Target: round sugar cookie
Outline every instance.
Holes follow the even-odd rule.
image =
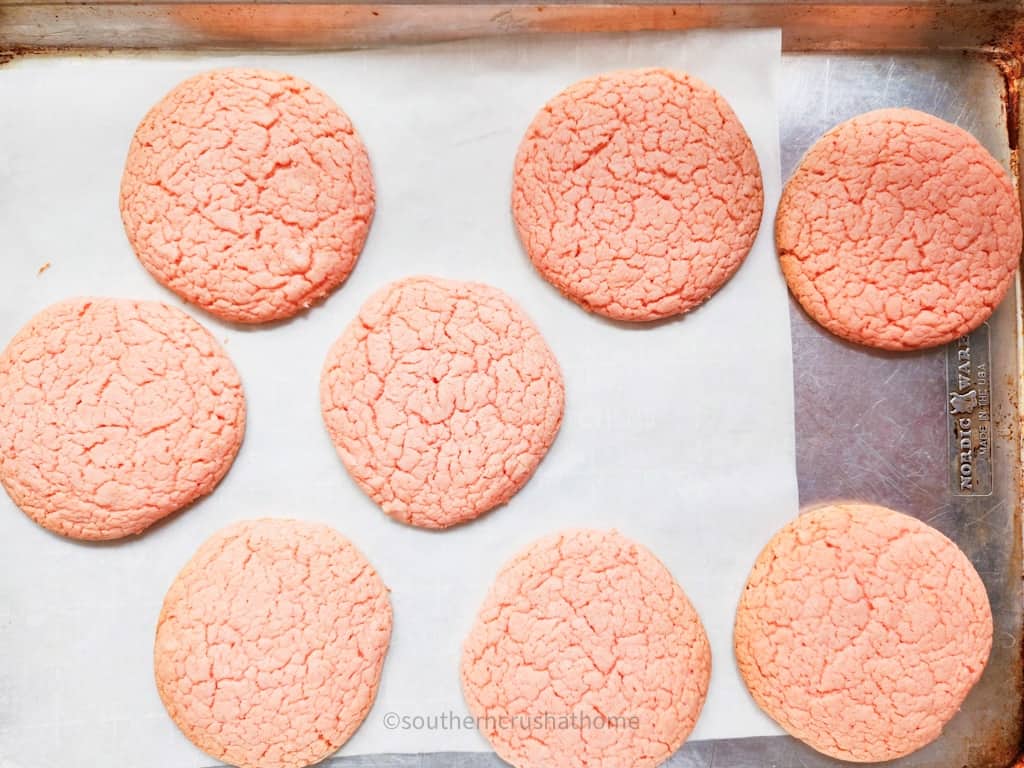
[[[95,540],[113,539],[139,533],[157,521],[212,491],[229,469],[239,449],[245,429],[245,400],[237,370],[211,334],[185,313],[161,303],[107,298],[80,298],[60,302],[43,310],[18,332],[0,357],[0,480],[15,503],[40,525],[71,538]]]
[[[681,746],[694,727],[707,693],[711,666],[709,643],[698,615],[666,567],[646,549],[614,531],[569,530],[535,541],[500,571],[465,642],[462,660],[462,684],[465,698],[482,731],[500,757],[517,768],[583,768],[590,766],[646,768],[660,764]]]
[[[348,117],[327,95],[304,80],[285,74],[254,69],[225,69],[201,73],[177,85],[141,120],[130,147],[121,184],[120,206],[126,233],[141,263],[159,281],[185,299],[226,320],[253,324],[287,318],[320,301],[347,278],[362,249],[374,210],[374,186],[367,152]]]
[[[372,296],[330,350],[321,375],[321,402],[324,421],[341,459],[356,482],[390,516],[418,527],[443,528],[467,521],[509,500],[529,479],[556,436],[563,415],[564,387],[558,363],[537,329],[504,293],[487,285],[416,276],[390,284]]]
[[[884,109],[860,115],[829,130],[807,153],[785,187],[776,217],[776,241],[781,265],[791,291],[810,316],[829,331],[852,342],[895,351],[919,349],[944,344],[975,329],[990,316],[1009,288],[1021,254],[1022,229],[1018,198],[1008,174],[969,132],[930,115],[910,109]]]
[[[792,735],[832,758],[861,762],[884,761],[904,756],[935,740],[981,675],[991,649],[993,624],[985,587],[967,557],[943,534],[914,518],[882,507],[859,504],[835,504],[809,509],[778,532],[757,558],[738,606],[734,638],[738,667],[756,703]]]
[[[642,69],[605,74],[579,81],[550,100],[532,121],[515,159],[512,210],[522,243],[537,270],[565,295],[589,310],[621,321],[649,321],[685,313],[711,297],[737,270],[755,241],[763,209],[762,181],[757,157],[746,131],[724,98],[715,90],[687,74],[661,69]]]
[[[157,688],[168,713],[189,740],[213,758],[240,768],[298,768],[319,762],[343,745],[363,722],[375,698],[393,623],[388,591],[373,567],[349,541],[327,525],[285,519],[263,519],[236,523],[216,533],[203,544],[173,582],[165,598],[156,631],[154,667]]]

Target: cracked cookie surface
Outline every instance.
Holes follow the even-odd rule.
[[[718,92],[689,75],[659,68],[608,73],[577,82],[550,100],[535,117],[521,144],[515,162],[511,207],[521,240],[536,269],[565,295],[591,311],[619,320],[648,321],[685,313],[711,297],[739,267],[755,241],[763,209],[762,181],[758,161],[750,140],[730,106]]]
[[[500,571],[465,642],[462,660],[462,686],[469,708],[498,755],[517,768],[642,768],[659,765],[681,746],[694,727],[707,693],[711,667],[710,646],[698,615],[668,570],[653,554],[615,531],[569,530],[535,541]],[[596,719],[618,726],[594,726]],[[561,717],[576,717],[564,727]]]
[[[245,425],[245,400],[237,370],[209,332],[180,310],[160,303],[106,298],[84,298],[64,301],[46,308],[21,329],[0,356],[0,479],[15,503],[40,525],[65,536],[93,540],[112,539],[135,534],[213,490],[230,467],[242,441]]]
[[[810,316],[829,331],[852,342],[897,351],[930,347],[946,343],[975,329],[991,315],[1011,284],[1021,252],[1021,220],[1018,198],[1008,174],[969,132],[930,115],[910,109],[884,109],[860,115],[831,129],[808,151],[784,189],[776,219],[776,242],[782,269],[792,292]]]
[[[910,753],[935,740],[984,671],[992,641],[992,616],[983,582],[965,555],[940,532],[914,518],[882,507],[858,504],[836,504],[812,508],[784,527],[758,556],[738,606],[734,638],[737,663],[750,692],[760,707],[792,735],[833,758],[862,762],[890,760]]]
[[[253,69],[225,69],[202,73],[179,84],[144,117],[131,143],[122,180],[120,206],[127,237],[144,267],[159,281],[186,300],[228,321],[254,323],[283,319],[314,305],[340,285],[352,270],[365,242],[374,209],[374,187],[368,155],[349,118],[326,94],[301,79],[286,74]]]
[[[390,516],[415,526],[442,528],[468,521],[509,500],[529,479],[556,436],[563,415],[564,387],[558,363],[537,329],[504,293],[488,285],[416,276],[390,284],[372,296],[330,350],[321,377],[321,407],[327,429],[347,470],[359,485]]]
[[[318,762],[345,743],[364,720],[374,701],[391,634],[392,614],[387,588],[366,558],[342,535],[326,525],[293,520],[264,519],[235,523],[208,538],[176,578],[165,597],[156,632],[154,666],[157,689],[170,716],[193,743],[212,757],[241,768],[299,768]]]

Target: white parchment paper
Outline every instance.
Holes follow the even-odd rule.
[[[369,148],[378,191],[378,209],[366,249],[349,281],[321,306],[289,322],[266,328],[236,328],[189,309],[224,342],[242,375],[248,400],[248,432],[234,468],[212,496],[135,540],[101,545],[74,543],[39,529],[0,493],[0,765],[11,768],[57,765],[165,768],[193,768],[214,762],[189,744],[166,715],[152,683],[152,639],[163,595],[179,569],[206,537],[231,521],[256,516],[287,516],[325,521],[347,534],[372,561],[392,590],[395,630],[376,705],[342,754],[487,749],[475,730],[387,730],[384,715],[465,714],[458,673],[461,642],[499,566],[534,538],[567,526],[615,527],[654,550],[694,601],[711,638],[714,662],[710,693],[693,739],[724,738],[778,733],[750,700],[735,670],[730,641],[734,608],[751,562],[771,534],[797,511],[788,298],[773,252],[771,229],[780,183],[776,104],[780,66],[779,31],[490,40],[427,47],[308,55],[43,57],[22,59],[0,69],[0,344],[41,308],[70,295],[111,295],[181,302],[151,279],[135,259],[122,231],[117,204],[120,173],[131,135],[145,111],[179,80],[212,66],[253,65],[287,70],[320,85],[349,113]],[[760,157],[766,202],[760,237],[742,269],[708,304],[680,320],[630,327],[588,315],[535,274],[515,235],[508,206],[513,158],[522,134],[540,105],[567,84],[603,70],[655,65],[687,69],[723,92],[745,125]],[[508,505],[469,525],[436,534],[390,521],[349,479],[323,429],[318,400],[319,373],[327,349],[369,295],[382,284],[414,272],[489,282],[506,290],[537,323],[563,366],[568,401],[561,434],[532,480]]]

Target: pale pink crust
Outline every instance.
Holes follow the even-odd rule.
[[[0,357],[0,479],[15,503],[40,525],[69,537],[94,540],[119,538],[137,533],[214,489],[231,465],[244,437],[245,401],[238,372],[211,334],[186,314],[162,303],[104,298],[80,298],[57,303],[38,313],[13,339]]]
[[[660,764],[681,746],[694,727],[707,693],[711,667],[710,646],[698,615],[670,573],[654,555],[615,531],[569,530],[536,541],[501,570],[463,647],[462,686],[469,708],[498,755],[517,768],[643,768]],[[561,715],[577,718],[574,726],[559,721]],[[596,718],[616,726],[594,726]]]
[[[762,216],[763,196],[759,165],[752,144],[734,112],[718,92],[689,75],[659,68],[608,73],[575,83],[548,102],[530,125],[516,158],[511,207],[520,237],[537,270],[564,294],[591,311],[619,320],[648,321],[685,313],[711,297],[739,267],[754,242]]]
[[[327,429],[345,466],[364,491],[392,517],[415,526],[442,528],[467,521],[509,500],[529,479],[556,436],[564,409],[564,387],[558,363],[536,328],[505,294],[487,285],[416,276],[392,283],[372,296],[330,350],[321,375],[321,406]]]
[[[323,299],[347,278],[363,248],[374,209],[374,187],[367,153],[349,118],[321,90],[291,75],[252,69],[223,69],[199,74],[178,85],[145,116],[131,142],[121,186],[121,213],[128,237],[141,262],[159,281],[185,299],[226,320],[254,323],[289,317]]]
[[[327,525],[292,520],[264,519],[233,524],[208,539],[180,572],[165,597],[156,632],[154,666],[157,689],[170,716],[193,743],[212,757],[241,768],[297,768],[319,762],[346,742],[364,720],[374,701],[391,634],[392,614],[387,589],[369,562],[349,541]]]
[[[738,606],[734,639],[738,667],[758,705],[796,738],[834,758],[862,762],[884,761],[906,755],[935,740],[983,672],[992,643],[992,618],[984,584],[965,555],[943,534],[916,519],[881,507],[858,504],[835,504],[809,510],[787,525],[769,542],[756,561]]]
[[[783,191],[776,220],[776,241],[783,272],[795,297],[812,317],[832,333],[853,342],[900,352],[944,344],[975,329],[990,316],[1010,286],[1021,252],[1021,218],[1017,195],[1008,174],[969,132],[930,115],[909,109],[887,109],[862,114],[831,129],[809,150]]]

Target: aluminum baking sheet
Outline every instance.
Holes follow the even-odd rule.
[[[800,494],[802,504],[833,498],[860,498],[893,506],[921,518],[950,536],[971,558],[987,586],[995,621],[993,650],[984,675],[937,742],[895,763],[902,766],[1006,766],[1018,755],[1021,738],[1021,546],[1019,488],[1019,279],[986,326],[948,347],[907,355],[875,352],[837,341],[818,327],[794,304],[792,315]],[[784,56],[781,125],[783,176],[787,177],[811,143],[833,124],[870,109],[903,105],[920,109],[955,123],[972,132],[1009,171],[1011,164],[1001,71],[992,62],[962,54],[888,56],[795,54]],[[753,751],[774,764],[834,765],[788,739],[771,739],[750,750],[738,745],[742,755],[733,764],[756,765]],[[957,426],[967,416],[976,454],[983,424],[989,423],[989,455],[970,462],[980,481],[971,488],[963,488],[964,463],[956,456]],[[967,357],[967,379],[959,380],[956,369]],[[987,392],[988,408],[979,401]],[[970,407],[970,392],[979,402]]]
[[[131,134],[144,112],[171,87],[194,72],[223,65],[254,65],[291,70],[328,90],[349,112],[368,145],[378,188],[378,211],[365,251],[349,282],[324,304],[293,321],[266,328],[239,328],[201,317],[225,342],[242,375],[249,402],[248,436],[233,469],[212,497],[135,541],[96,546],[72,543],[41,531],[2,498],[2,584],[5,711],[0,751],[25,768],[58,762],[174,768],[209,764],[167,718],[152,683],[152,637],[160,602],[173,576],[202,540],[231,520],[260,515],[305,517],[331,523],[358,543],[392,589],[396,625],[376,704],[342,755],[482,750],[488,746],[474,728],[388,728],[389,716],[465,715],[458,674],[461,643],[499,566],[534,538],[568,526],[616,527],[655,550],[685,587],[706,623],[715,660],[711,690],[694,738],[723,738],[780,733],[748,697],[731,660],[732,613],[752,561],[770,535],[797,512],[792,364],[787,295],[772,248],[771,222],[780,187],[777,95],[781,56],[778,30],[587,38],[535,38],[324,54],[29,57],[0,70],[0,232],[5,233],[4,280],[0,287],[0,336],[6,339],[39,308],[69,294],[109,294],[174,299],[137,264],[123,235],[116,204],[120,171]],[[684,318],[641,327],[608,321],[580,310],[536,275],[518,244],[509,212],[511,167],[518,144],[532,116],[549,97],[581,77],[614,68],[663,65],[692,72],[720,89],[745,124],[760,157],[767,205],[760,237],[741,270],[712,301]],[[369,294],[389,280],[417,272],[483,280],[506,289],[539,325],[562,364],[567,386],[566,416],[559,438],[531,482],[507,506],[466,526],[436,534],[393,523],[349,480],[324,432],[317,402],[319,371],[329,346]],[[734,67],[741,56],[752,66],[749,72]]]
[[[802,503],[837,497],[860,497],[898,506],[934,524],[958,541],[978,566],[988,588],[996,619],[996,640],[988,671],[937,744],[895,764],[910,766],[1004,766],[1012,761],[1020,741],[1020,650],[1021,618],[1017,434],[1018,298],[1011,295],[988,324],[987,352],[973,358],[975,379],[978,360],[988,363],[993,433],[991,456],[992,487],[990,496],[957,494],[955,467],[949,462],[951,413],[949,363],[957,360],[957,346],[916,355],[891,356],[849,347],[821,332],[794,306],[791,311],[795,378],[798,477]],[[999,73],[990,63],[961,56],[799,55],[783,56],[780,109],[783,174],[787,174],[817,135],[838,120],[875,107],[905,104],[923,109],[967,127],[1005,164],[1009,159]],[[784,736],[692,740],[667,763],[675,767],[737,768],[838,765]],[[497,768],[505,764],[487,752],[437,752],[414,755],[342,756],[328,761],[331,766],[403,768]],[[0,765],[3,761],[4,730],[18,706],[0,685]],[[49,755],[62,753],[54,726],[73,718],[62,711],[41,727],[40,740],[56,744]],[[55,698],[76,684],[54,668],[27,672],[59,688]],[[117,665],[104,665],[104,672],[148,661],[148,648]],[[52,652],[59,644],[38,624],[32,628],[41,644]],[[106,732],[107,742],[141,739],[116,726]],[[129,23],[125,28],[125,45],[140,39]],[[716,656],[716,671],[732,661]],[[0,628],[14,619],[0,613]],[[116,590],[119,585],[112,576],[104,584]],[[9,578],[9,571],[0,567],[0,578]],[[159,710],[146,716],[164,717]]]

